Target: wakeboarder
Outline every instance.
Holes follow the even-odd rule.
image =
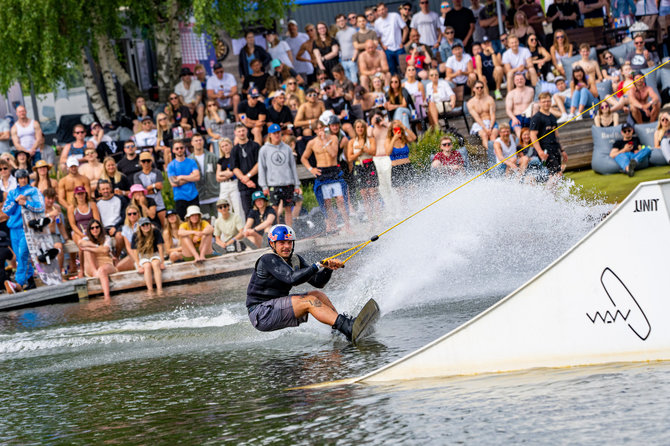
[[[268,241],[273,252],[265,254],[257,260],[248,286],[246,304],[251,323],[258,331],[271,331],[297,326],[307,321],[309,313],[319,321],[341,332],[348,340],[352,340],[352,330],[355,318],[343,314],[339,314],[324,292],[314,290],[304,294],[290,295],[291,288],[306,282],[315,287],[322,288],[329,282],[333,271],[344,266],[343,262],[337,259],[332,259],[309,265],[302,256],[294,253],[295,233],[290,226],[279,224],[272,227],[268,233]]]

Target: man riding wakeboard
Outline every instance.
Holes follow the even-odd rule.
[[[294,254],[295,233],[291,227],[283,224],[273,225],[268,234],[268,242],[274,253],[263,254],[257,261],[248,286],[246,304],[252,326],[261,331],[271,331],[296,326],[307,321],[308,314],[312,314],[317,320],[341,332],[350,341],[354,318],[343,314],[339,314],[324,292],[314,290],[304,294],[290,295],[291,288],[306,282],[317,288],[323,288],[330,279],[333,271],[344,266],[340,260],[334,259],[309,265],[301,255]]]

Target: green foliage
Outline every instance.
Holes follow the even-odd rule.
[[[166,209],[176,209],[175,205],[172,188],[170,183],[168,179],[167,172],[163,170],[162,174],[163,176],[163,187],[161,193]]]
[[[439,150],[439,140],[447,134],[436,128],[431,128],[414,142],[410,147],[410,160],[414,166],[420,169],[425,169],[429,168],[430,162],[430,156],[437,153]]]
[[[302,185],[303,197],[303,208],[308,211],[313,208],[318,207],[318,203],[313,189],[313,183],[311,182],[309,183],[305,183]]]
[[[193,0],[193,11],[198,31],[207,33],[212,36],[217,36],[222,29],[232,36],[237,36],[249,25],[261,25],[269,28],[274,26],[274,22],[277,18],[286,17],[288,11],[294,8],[292,0],[265,0],[261,2],[250,0]]]

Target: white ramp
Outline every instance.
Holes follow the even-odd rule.
[[[565,254],[528,282],[489,309],[450,333],[401,359],[378,370],[348,382],[373,382],[509,371],[540,367],[561,367],[616,362],[670,360],[670,211],[670,180],[640,184],[607,218]]]

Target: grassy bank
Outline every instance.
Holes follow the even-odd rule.
[[[598,198],[610,203],[620,202],[641,182],[670,178],[668,166],[660,166],[644,169],[636,172],[634,177],[629,177],[623,174],[601,175],[589,170],[574,172],[567,172],[566,177],[572,179],[580,188],[575,191],[585,199]]]

